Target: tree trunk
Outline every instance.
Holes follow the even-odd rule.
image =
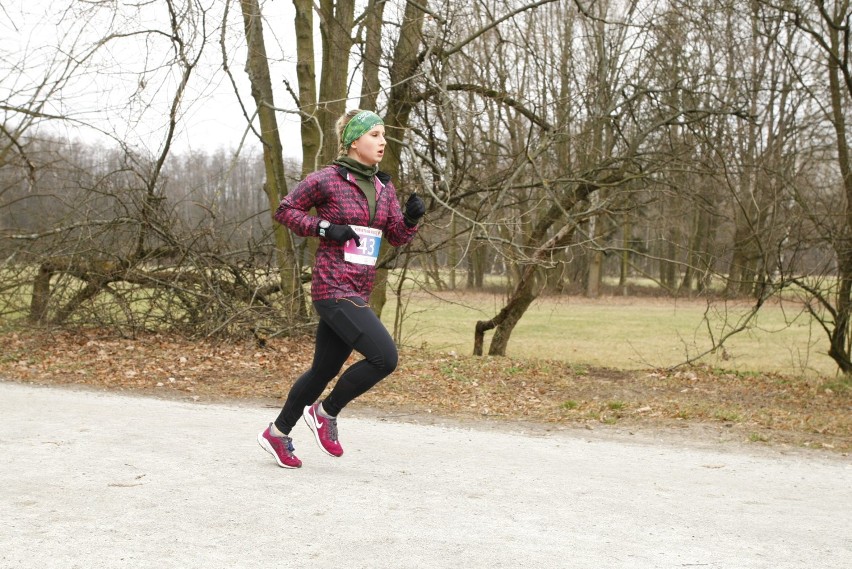
[[[420,4],[409,0],[406,4],[404,18],[399,34],[399,38],[394,51],[393,64],[390,70],[390,90],[387,113],[384,118],[386,133],[388,140],[383,160],[381,166],[382,170],[391,175],[400,194],[400,199],[405,200],[404,182],[400,176],[402,142],[409,123],[409,117],[412,109],[411,84],[409,80],[419,67],[418,53],[422,42],[422,30],[424,17]],[[376,279],[371,299],[371,307],[380,317],[387,298],[387,269],[378,269],[376,275]],[[382,240],[382,248],[387,249],[386,240]]]
[[[627,296],[629,293],[628,281],[630,264],[630,252],[632,233],[632,227],[630,215],[625,214],[623,217],[622,230],[622,249],[620,257],[619,284],[623,296]]]
[[[487,321],[478,321],[475,326],[474,350],[473,355],[482,356],[485,332],[496,329],[489,348],[489,355],[496,356],[505,356],[511,333],[516,325],[537,296],[535,291],[536,277],[536,266],[528,265],[523,272],[521,281],[514,290],[512,295],[507,303],[495,317]]]
[[[362,63],[363,67],[361,93],[359,108],[369,110],[376,110],[378,95],[380,91],[379,73],[382,51],[381,41],[382,23],[384,11],[386,4],[386,0],[370,0],[366,9],[366,38]]]
[[[666,239],[664,249],[661,255],[661,281],[669,291],[674,291],[676,288],[677,272],[677,251],[678,231],[671,225],[666,233]]]
[[[756,270],[755,241],[751,223],[744,217],[748,214],[743,213],[736,216],[736,228],[735,232],[732,257],[729,266],[725,292],[726,296],[739,296],[751,294],[754,286]]]
[[[829,356],[835,361],[842,372],[847,375],[852,374],[852,362],[848,340],[848,336],[852,306],[852,242],[849,236],[852,231],[852,167],[845,126],[845,111],[839,76],[839,67],[835,58],[829,58],[829,81],[831,105],[837,141],[838,163],[843,180],[845,195],[844,227],[835,247],[838,260],[839,284],[835,324],[830,336]],[[834,53],[839,53],[838,27],[833,27],[829,35]]]
[[[31,323],[38,324],[43,323],[46,319],[50,294],[50,282],[54,272],[54,268],[48,263],[44,263],[39,267],[39,271],[34,280],[30,307],[29,320]]]
[[[251,84],[251,92],[256,104],[260,124],[266,180],[264,187],[271,214],[275,212],[281,200],[287,193],[282,147],[274,109],[274,99],[263,34],[261,13],[257,0],[241,0],[241,4],[247,41],[248,57],[246,68]],[[291,307],[290,313],[305,316],[305,312],[299,271],[292,240],[288,231],[281,224],[273,223],[275,241],[279,267],[279,275],[282,291]]]
[[[474,290],[481,290],[484,285],[484,275],[486,270],[487,258],[487,248],[476,243],[472,243],[469,248],[469,252],[466,257],[467,265],[467,271],[466,288]]]
[[[687,257],[680,286],[680,290],[686,291],[687,295],[691,295],[693,288],[696,273],[695,269],[698,256],[698,249],[702,236],[700,224],[699,210],[693,211],[692,222],[693,230],[691,233],[686,252]]]
[[[328,164],[336,158],[338,146],[335,134],[335,125],[337,120],[346,110],[346,102],[348,98],[349,65],[350,51],[352,47],[352,32],[354,17],[354,0],[321,0],[319,4],[320,22],[320,30],[322,41],[322,64],[317,112],[321,131],[324,135],[320,157],[320,164]]]
[[[601,295],[602,269],[603,255],[601,251],[597,250],[592,250],[590,253],[590,258],[589,269],[587,277],[586,297],[591,298],[597,298]]]
[[[540,261],[554,250],[565,246],[573,239],[574,226],[565,225],[555,235],[538,246],[532,256],[531,262],[525,265],[520,272],[518,281],[507,303],[495,317],[488,321],[478,321],[475,326],[474,355],[482,355],[482,349],[484,334],[487,330],[495,329],[488,355],[505,356],[509,340],[515,326],[539,293],[537,274],[540,267],[535,261]],[[554,206],[542,218],[530,238],[530,243],[538,242],[546,228],[550,228],[561,213],[561,209]]]
[[[294,23],[296,40],[296,52],[297,56],[296,71],[298,84],[299,108],[302,114],[301,121],[302,161],[301,172],[303,178],[320,167],[321,133],[319,120],[317,114],[317,99],[314,51],[313,16],[313,4],[311,0],[293,0],[296,14]]]
[[[457,286],[457,265],[459,260],[458,257],[458,245],[455,237],[447,243],[447,262],[449,270],[449,290],[456,290]],[[453,215],[451,223],[451,235],[455,236],[458,235],[458,218]]]

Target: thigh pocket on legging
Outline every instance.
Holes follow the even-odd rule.
[[[343,310],[338,309],[331,318],[330,324],[337,335],[351,346],[360,338],[362,331],[355,321]]]

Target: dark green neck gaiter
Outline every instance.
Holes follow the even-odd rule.
[[[376,206],[376,190],[373,178],[379,170],[378,165],[371,166],[367,166],[350,157],[344,155],[335,160],[334,164],[340,165],[344,167],[353,174],[355,180],[367,199],[371,224],[374,218]]]

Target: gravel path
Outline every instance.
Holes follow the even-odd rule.
[[[382,568],[681,568],[852,568],[852,461],[847,457],[699,445],[680,441],[639,442],[574,432],[556,432],[535,435],[491,429],[412,424],[359,416],[341,416],[339,429],[346,454],[338,460],[320,453],[303,423],[293,429],[296,451],[305,464],[300,470],[281,470],[254,439],[277,411],[254,404],[202,404],[0,382],[0,568],[268,568],[311,567]]]

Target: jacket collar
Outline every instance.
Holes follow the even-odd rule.
[[[391,179],[390,175],[382,171],[378,171],[375,176],[382,184],[383,186],[388,184]],[[344,166],[337,164],[332,165],[342,178],[349,179],[348,175],[349,171]]]

